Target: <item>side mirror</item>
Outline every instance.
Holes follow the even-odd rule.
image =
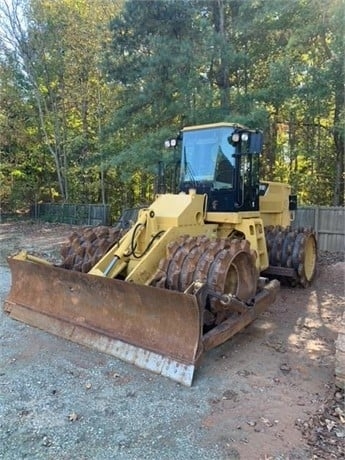
[[[263,144],[263,133],[261,132],[254,132],[250,133],[249,144],[249,152],[247,153],[254,154],[259,154],[262,152]]]

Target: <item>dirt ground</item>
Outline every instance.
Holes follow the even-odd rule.
[[[63,340],[8,318],[1,309],[0,317],[0,459],[124,459],[287,460],[338,459],[345,458],[345,413],[344,392],[334,385],[335,342],[345,303],[345,263],[343,254],[321,254],[317,277],[313,285],[306,289],[282,287],[277,301],[252,324],[228,342],[206,354],[190,389],[166,379],[136,368],[112,357]],[[60,247],[72,230],[71,226],[28,222],[0,222],[0,303],[5,300],[11,281],[5,257],[21,248],[53,260],[58,260]]]

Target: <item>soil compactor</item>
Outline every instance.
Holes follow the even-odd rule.
[[[56,265],[22,251],[8,258],[12,276],[12,286],[3,308],[13,318],[70,340],[110,354],[130,363],[168,377],[187,386],[191,386],[195,369],[199,364],[204,352],[223,343],[245,327],[274,302],[282,278],[296,285],[307,286],[314,278],[317,256],[316,238],[311,230],[290,228],[292,212],[297,202],[288,185],[272,182],[259,182],[259,159],[263,143],[263,133],[230,123],[218,123],[184,128],[178,138],[167,141],[167,146],[180,146],[179,185],[177,193],[161,193],[149,207],[139,210],[136,222],[124,232],[116,229],[105,236],[93,229],[73,235],[61,251],[63,258],[61,265]]]

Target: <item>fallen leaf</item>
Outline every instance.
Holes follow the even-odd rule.
[[[72,412],[72,413],[68,415],[68,417],[69,421],[74,422],[78,420],[79,419],[79,415],[75,412]]]
[[[273,423],[271,421],[264,417],[260,417],[260,419],[266,426],[271,427],[273,426]]]
[[[326,425],[329,432],[333,429],[336,424],[335,422],[328,419],[325,419]]]

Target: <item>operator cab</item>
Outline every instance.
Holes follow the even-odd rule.
[[[224,212],[255,211],[259,209],[259,155],[262,149],[263,141],[262,132],[250,130],[244,127],[230,123],[216,123],[218,124],[204,125],[184,128],[179,135],[182,139],[179,186],[179,191],[188,193],[193,188],[197,194],[208,194],[208,205],[207,212]]]

